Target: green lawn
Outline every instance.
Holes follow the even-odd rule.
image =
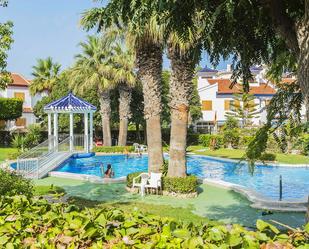
[[[216,150],[211,150],[207,148],[200,146],[190,146],[188,149],[189,152],[192,152],[196,154],[203,155],[233,159],[240,159],[244,156],[245,150],[237,149],[228,149],[224,148]],[[296,155],[277,153],[276,156],[276,161],[280,163],[291,164],[309,164],[309,158],[308,156],[300,155]]]
[[[18,152],[17,151],[17,149],[15,148],[0,148],[0,162],[5,160],[8,159],[9,154],[14,153]]]
[[[138,194],[132,194],[126,191],[124,183],[104,184],[97,184],[75,180],[52,177],[46,178],[34,181],[37,186],[47,186],[52,185],[62,187],[70,198],[71,203],[84,207],[99,206],[97,207],[108,208],[118,207],[126,211],[130,211],[137,209],[143,212],[162,216],[163,217],[169,217],[186,222],[206,222],[209,220],[213,220],[225,223],[237,223],[254,228],[257,219],[261,219],[268,220],[272,219],[294,227],[303,226],[305,214],[301,213],[285,212],[286,213],[276,212],[271,215],[262,216],[262,211],[250,207],[250,202],[245,198],[233,191],[228,190],[208,185],[200,185],[199,189],[200,195],[196,198],[192,198],[184,199],[158,195],[149,195],[142,197]]]

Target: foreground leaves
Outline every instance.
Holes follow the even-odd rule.
[[[151,215],[144,215],[137,211],[126,213],[117,209],[108,210],[102,209],[86,209],[80,210],[73,205],[57,204],[50,204],[42,199],[28,199],[23,196],[1,197],[0,202],[0,248],[44,248],[48,249],[69,248],[90,248],[94,249],[107,248],[211,248],[263,248],[267,249],[278,248],[308,248],[309,237],[307,224],[305,231],[299,230],[283,234],[274,226],[263,221],[257,221],[257,231],[249,231],[239,225],[228,227],[223,225],[205,224],[198,225],[194,224],[184,224],[178,223],[168,218],[161,218]]]

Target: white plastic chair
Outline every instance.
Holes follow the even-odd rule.
[[[145,145],[140,145],[140,148],[141,152],[146,152],[147,150],[147,146]]]
[[[140,145],[137,143],[135,143],[133,144],[134,150],[135,153],[139,153],[140,149]]]
[[[139,187],[141,191],[141,195],[144,196],[145,192],[145,187],[147,184],[149,178],[149,174],[147,173],[141,173],[141,174],[134,178],[133,177],[133,181],[132,188]],[[141,179],[140,183],[137,182],[137,181],[140,177]]]
[[[150,178],[148,180],[148,184],[145,185],[145,188],[148,189],[148,188],[151,189],[155,189],[156,193],[158,194],[161,189],[162,191],[162,183],[161,179],[162,177],[162,173],[155,173],[151,172],[150,174]]]

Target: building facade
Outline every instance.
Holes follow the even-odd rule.
[[[9,84],[5,90],[0,90],[0,97],[9,98],[17,98],[23,100],[23,112],[21,117],[16,120],[8,121],[5,124],[2,120],[2,126],[4,126],[6,130],[13,131],[13,130],[24,129],[28,126],[37,122],[37,120],[33,112],[33,108],[38,101],[42,99],[43,94],[36,94],[35,96],[31,96],[29,86],[30,88],[31,81],[27,79],[20,74],[16,73],[11,74],[13,82]]]
[[[234,85],[233,88],[230,88],[232,81],[231,82],[232,71],[230,66],[228,65],[226,70],[222,71],[211,69],[206,67],[199,71],[197,75],[198,77],[198,90],[202,107],[203,119],[197,122],[195,125],[196,130],[203,133],[210,133],[214,132],[214,129],[219,128],[224,124],[227,118],[227,113],[231,113],[233,106],[235,106],[235,93],[241,93],[243,88],[241,82]],[[259,126],[266,122],[266,107],[269,102],[276,92],[276,88],[272,83],[267,81],[265,77],[265,70],[261,67],[252,67],[251,70],[254,80],[250,84],[250,94],[254,95],[254,103],[256,106],[255,117],[251,120],[254,126]],[[289,82],[293,82],[295,79],[285,77],[284,81]],[[242,102],[237,104],[242,105]]]

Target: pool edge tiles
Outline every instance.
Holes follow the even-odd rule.
[[[255,191],[244,186],[228,182],[221,180],[211,179],[205,178],[202,183],[231,190],[236,192],[247,198],[252,203],[251,207],[258,209],[263,209],[281,211],[286,212],[290,211],[297,212],[306,212],[308,203],[306,200],[297,202],[291,201],[279,201],[273,200],[262,195]]]

